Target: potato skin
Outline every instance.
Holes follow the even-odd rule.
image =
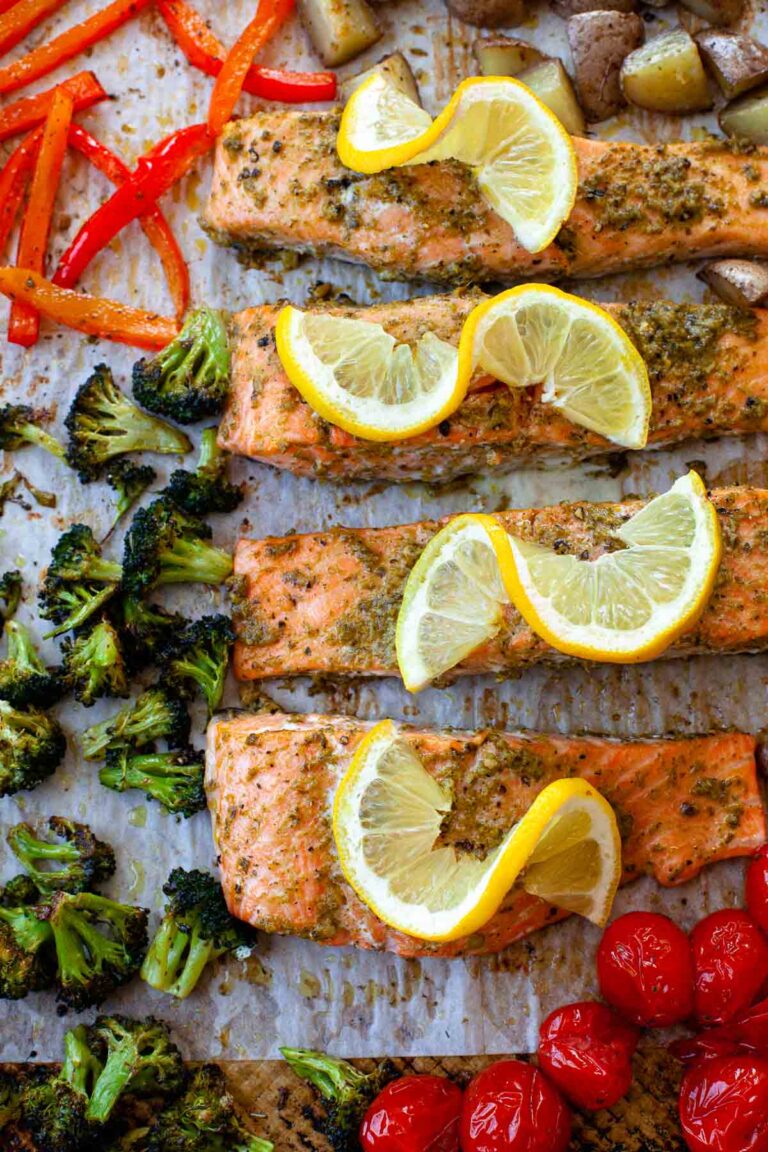
[[[746,309],[764,304],[768,295],[768,264],[746,260],[729,259],[711,262],[698,272],[698,278],[705,282],[719,298],[730,304]]]
[[[768,82],[768,47],[750,37],[731,32],[707,28],[694,37],[702,55],[705,65],[725,97],[730,100],[759,85]]]
[[[335,67],[347,62],[364,51],[381,37],[382,32],[372,11],[365,0],[297,0],[297,8],[301,21],[325,67]]]
[[[620,84],[621,65],[624,59],[644,41],[644,23],[637,14],[611,11],[590,11],[570,17],[567,24],[568,39],[574,65],[575,81],[579,102],[589,122],[599,122],[616,114],[627,103]]]
[[[725,25],[730,24],[739,19],[744,10],[746,0],[681,0],[682,5],[711,24],[718,25]]]
[[[624,60],[621,70],[621,83],[624,94],[629,102],[647,110],[677,114],[705,110],[711,107],[712,101],[699,50],[691,37],[681,28],[655,38],[633,52]]]
[[[543,62],[547,57],[533,45],[524,40],[499,35],[479,38],[474,41],[473,52],[482,76],[517,76],[525,70]]]
[[[465,23],[483,27],[513,26],[522,23],[528,16],[527,0],[445,0],[449,11]]]
[[[553,0],[552,7],[559,15],[566,19],[572,16],[588,12],[602,10],[608,11],[631,12],[636,9],[636,0]]]

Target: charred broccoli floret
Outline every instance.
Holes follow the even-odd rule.
[[[118,792],[134,789],[140,790],[174,814],[189,817],[206,808],[206,797],[204,789],[204,754],[193,749],[165,752],[135,753],[123,745],[107,748],[106,761],[98,776],[102,784]]]
[[[157,1094],[170,1097],[182,1090],[185,1074],[181,1053],[171,1038],[168,1026],[152,1017],[140,1020],[121,1015],[98,1016],[88,1031],[89,1043],[103,1061],[103,1067],[94,1084],[87,1107],[87,1118],[102,1126],[108,1121],[119,1098],[125,1093],[142,1096]]]
[[[39,593],[39,610],[42,617],[58,625],[44,636],[47,639],[80,627],[104,606],[117,589],[117,584],[103,584],[67,583],[60,581],[46,579]]]
[[[167,689],[157,686],[144,691],[133,704],[127,706],[111,717],[88,728],[82,735],[82,747],[85,758],[89,760],[97,760],[103,757],[110,748],[125,746],[140,747],[151,743],[158,739],[164,739],[174,748],[186,745],[190,729],[190,719],[186,705],[179,697]]]
[[[4,1067],[0,1072],[0,1135],[11,1122],[17,1119],[20,1113],[24,1081],[22,1074]]]
[[[14,907],[0,906],[0,997],[6,999],[21,999],[29,993],[51,986],[54,971],[50,946],[52,938],[51,928],[40,920],[32,907],[24,905]]]
[[[37,837],[32,827],[26,823],[15,824],[7,834],[7,841],[15,856],[26,870],[39,892],[48,895],[54,891],[61,890],[71,893],[87,891],[110,878],[114,873],[116,864],[114,851],[110,845],[96,837],[88,825],[53,815],[48,821],[48,827],[55,839],[47,840]]]
[[[202,308],[190,314],[178,336],[151,360],[143,359],[136,363],[133,370],[133,393],[136,399],[150,411],[169,417],[182,424],[189,424],[219,413],[223,407],[228,392],[230,363],[228,334],[222,314],[210,308]]]
[[[14,616],[21,600],[22,588],[22,580],[21,573],[17,570],[10,570],[0,575],[0,598],[5,606],[0,612],[0,631],[2,631],[2,626]]]
[[[186,515],[165,498],[159,498],[147,507],[138,510],[126,535],[123,562],[124,585],[129,593],[140,595],[154,585],[186,582],[219,585],[230,576],[233,566],[232,558],[229,553],[208,543],[212,534],[209,526],[200,520]]]
[[[37,422],[38,416],[30,406],[6,404],[0,407],[0,449],[7,451],[15,451],[28,444],[36,444],[62,460],[65,456],[65,449],[54,437],[40,428]]]
[[[84,483],[95,479],[110,459],[131,452],[148,452],[183,455],[191,449],[190,441],[185,434],[137,407],[115,384],[111,371],[107,365],[99,365],[77,392],[65,422],[69,435],[67,459]]]
[[[357,1134],[366,1111],[375,1097],[396,1074],[390,1061],[382,1061],[372,1073],[364,1073],[346,1061],[314,1050],[281,1048],[281,1053],[293,1071],[316,1088],[325,1102],[327,1117],[323,1130],[335,1152],[345,1152],[358,1147]]]
[[[157,475],[155,469],[149,465],[142,465],[121,457],[111,462],[106,471],[106,481],[118,495],[114,518],[108,533],[107,538],[122,518],[155,480]]]
[[[171,638],[185,627],[186,621],[180,614],[169,612],[161,606],[134,595],[124,594],[110,604],[111,614],[118,627],[127,661],[132,670],[156,661],[167,646]]]
[[[162,657],[163,680],[185,691],[190,682],[196,684],[207,702],[209,715],[217,709],[222,699],[228,667],[230,648],[235,638],[230,619],[220,614],[203,617],[187,625],[171,642]]]
[[[206,966],[220,955],[229,952],[241,958],[250,953],[253,945],[253,934],[246,925],[232,917],[227,908],[221,886],[211,874],[201,871],[175,868],[163,886],[163,892],[168,898],[162,921],[143,962],[141,976],[152,987],[181,999],[187,997],[195,988]]]
[[[66,750],[66,741],[63,730],[56,720],[44,712],[36,709],[14,709],[7,701],[0,699],[0,796],[34,788],[53,773],[63,758]]]
[[[0,890],[0,907],[12,908],[24,905],[34,905],[39,901],[41,894],[31,877],[25,874],[18,874],[6,883]]]
[[[242,486],[231,484],[226,477],[229,456],[217,447],[217,428],[208,428],[202,433],[200,453],[196,471],[192,472],[184,469],[177,469],[171,475],[169,483],[162,493],[184,512],[190,515],[203,517],[215,513],[226,513],[234,511],[245,497]]]
[[[62,535],[52,550],[51,560],[39,596],[40,615],[58,625],[46,636],[54,636],[79,627],[106,603],[116,590],[122,575],[121,564],[101,558],[101,549],[90,528],[81,524],[74,524]]]
[[[77,700],[86,707],[90,707],[99,697],[126,697],[129,693],[128,675],[118,633],[108,619],[104,618],[91,629],[64,641],[62,648],[64,657],[63,678],[68,688],[73,691]]]
[[[101,1064],[90,1048],[88,1041],[88,1031],[82,1024],[64,1034],[65,1059],[58,1075],[51,1074],[44,1079],[25,1088],[22,1098],[23,1120],[34,1140],[37,1152],[81,1152],[95,1134],[95,1126],[89,1121],[87,1113],[91,1093],[101,1071]]]
[[[6,658],[0,662],[0,696],[16,708],[51,705],[62,695],[63,687],[58,670],[49,670],[39,656],[27,629],[17,621],[11,619],[6,626],[8,638],[8,649]]]
[[[147,945],[147,909],[119,903],[101,895],[85,892],[74,895],[56,891],[46,904],[38,906],[38,913],[53,932],[57,963],[56,985],[58,1000],[78,1011],[97,1005],[117,987],[129,981],[139,968]]]
[[[220,1068],[216,1065],[206,1064],[197,1068],[183,1095],[163,1109],[150,1129],[146,1152],[273,1152],[273,1144],[250,1133],[242,1124]]]

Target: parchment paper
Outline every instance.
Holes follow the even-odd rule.
[[[278,1044],[321,1046],[346,1055],[474,1054],[532,1049],[540,1016],[561,1001],[594,992],[593,957],[598,932],[574,919],[488,960],[411,962],[287,939],[265,938],[251,962],[221,964],[183,1004],[150,990],[138,980],[107,1003],[112,1008],[168,1018],[189,1057],[261,1058],[276,1055]],[[622,736],[705,731],[726,726],[758,731],[764,726],[768,658],[739,657],[626,668],[535,669],[501,683],[488,679],[409,697],[395,682],[338,686],[278,683],[272,695],[288,708],[339,711],[374,719],[389,716],[431,724],[596,732]],[[768,482],[765,442],[754,440],[688,445],[674,452],[635,458],[618,477],[592,467],[454,484],[440,493],[425,486],[336,486],[294,478],[242,460],[235,469],[249,487],[242,514],[216,518],[216,541],[230,546],[240,531],[254,535],[345,525],[386,525],[454,511],[523,507],[571,498],[611,499],[665,488],[694,460],[712,483]],[[98,767],[81,761],[73,734],[119,706],[109,702],[87,710],[69,703],[57,709],[70,737],[70,754],[54,778],[36,791],[0,800],[0,825],[59,813],[86,820],[119,851],[119,871],[108,891],[153,909],[153,928],[162,902],[161,885],[173,865],[215,867],[208,814],[178,822],[137,793],[116,794],[98,785]],[[117,99],[80,118],[129,162],[168,131],[204,117],[211,83],[181,59],[158,16],[150,11],[56,77],[90,66]],[[319,279],[363,302],[412,296],[418,290],[390,283],[340,263],[311,261],[290,272],[243,269],[232,252],[213,247],[196,222],[208,185],[204,166],[164,200],[191,267],[194,298],[233,309],[286,296],[300,303]],[[56,510],[9,505],[0,521],[0,570],[19,565],[26,579],[24,619],[34,619],[36,585],[54,539],[71,520],[84,520],[100,535],[109,523],[110,492],[102,483],[82,487],[68,470],[35,448],[0,459],[0,481],[15,468],[59,498]],[[396,46],[404,50],[415,68],[427,106],[436,112],[462,77],[475,69],[469,45],[477,32],[449,18],[441,0],[401,0],[377,5],[386,37],[344,73],[359,71]],[[44,326],[39,346],[27,354],[0,342],[3,397],[50,405],[58,412],[58,431],[73,391],[97,362],[108,361],[125,388],[135,352]],[[158,263],[138,228],[132,225],[85,274],[85,289],[136,304],[170,310]],[[0,1059],[58,1058],[62,1034],[77,1018],[58,1016],[52,994],[38,994],[16,1003],[0,1001]],[[667,908],[687,927],[706,908],[737,900],[742,869],[731,864],[710,869],[699,881],[666,895],[647,882],[624,891],[616,905]],[[80,160],[67,160],[52,249],[57,256],[108,189]],[[584,285],[585,294],[601,299],[667,296],[680,300],[701,298],[701,286],[687,270]],[[656,124],[638,112],[607,123],[600,134],[644,139],[679,138],[681,122],[670,118]],[[541,5],[519,34],[567,57],[564,22]],[[227,6],[197,1],[227,44],[252,14],[253,0],[232,0]],[[317,66],[297,24],[264,56],[267,63]],[[55,20],[29,37],[26,48],[98,7],[102,0],[72,0]],[[181,598],[197,614],[225,603],[219,594],[196,588]],[[675,20],[663,11],[650,18],[649,36]],[[16,870],[2,837],[0,863],[5,878]],[[694,116],[684,126],[689,134],[709,121]],[[227,703],[238,703],[236,686],[229,684]],[[49,641],[44,652],[55,661],[56,645]],[[196,741],[202,743],[202,715],[196,722]],[[120,533],[109,551],[119,559]]]

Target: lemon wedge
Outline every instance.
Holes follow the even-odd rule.
[[[364,738],[338,786],[334,799],[333,830],[342,872],[361,900],[386,924],[417,939],[448,942],[477,932],[492,918],[515,882],[539,897],[602,925],[608,918],[621,875],[621,845],[615,814],[604,798],[587,782],[579,778],[558,780],[545,788],[495,849],[482,859],[440,842],[441,828],[452,807],[452,795],[427,771],[404,733],[389,719],[375,726]]]
[[[578,180],[576,157],[571,138],[556,116],[523,84],[509,77],[476,77],[465,80],[457,88],[447,106],[434,120],[404,93],[393,87],[381,73],[373,75],[352,94],[343,111],[337,141],[337,152],[344,166],[361,173],[371,174],[408,164],[424,164],[447,159],[458,160],[471,168],[481,193],[496,213],[510,225],[518,242],[529,252],[539,252],[551,242],[570,213],[575,202]]]
[[[621,549],[605,553],[592,561],[553,552],[535,543],[509,536],[513,567],[504,573],[512,602],[533,630],[555,649],[572,656],[604,662],[635,662],[655,658],[694,623],[711,595],[721,556],[721,537],[716,511],[698,474],[691,472],[676,481],[668,492],[651,500],[614,534]]]
[[[324,313],[305,312],[288,305],[279,314],[276,326],[277,351],[287,376],[306,401],[325,419],[359,438],[377,441],[395,441],[416,435],[432,427],[455,411],[463,400],[468,384],[459,378],[457,348],[426,331],[413,347],[399,343],[378,324]]]
[[[509,537],[493,517],[482,514],[465,514],[453,519],[433,537],[410,572],[405,588],[396,626],[396,650],[399,667],[405,686],[411,691],[417,691],[434,679],[455,666],[480,645],[495,635],[501,627],[504,607],[510,601],[501,574],[512,566]]]
[[[598,433],[620,446],[639,450],[646,445],[653,400],[645,363],[627,334],[604,309],[548,285],[522,285],[482,302],[470,314],[462,330],[459,348],[459,375],[468,381],[478,367],[511,387],[543,386],[541,400],[560,410],[572,422]]]

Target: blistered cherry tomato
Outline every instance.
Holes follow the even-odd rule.
[[[558,1091],[538,1069],[518,1060],[504,1060],[491,1065],[473,1079],[465,1093],[461,1124],[461,1152],[565,1152],[571,1136],[571,1117],[569,1109]]]
[[[461,1089],[446,1077],[425,1074],[406,1076],[392,1082],[382,1090],[368,1109],[360,1128],[360,1142],[364,1152],[459,1152],[459,1128],[463,1096]]]
[[[593,1002],[573,1003],[550,1014],[541,1027],[538,1053],[540,1068],[573,1104],[584,1109],[596,1110],[613,1105],[627,1093],[632,1081],[632,1057],[639,1039],[639,1031],[623,1020],[607,1006]]]
[[[752,1054],[768,1059],[768,997],[740,1014],[732,1022],[699,1032],[696,1036],[676,1041],[670,1046],[670,1050],[681,1062],[688,1063],[717,1056]]]
[[[747,1056],[718,1058],[694,1064],[685,1075],[681,1088],[679,1102],[680,1119],[686,1143],[691,1152],[763,1152],[768,1146],[768,1061]]]
[[[768,934],[768,845],[764,845],[757,854],[749,866],[746,882],[746,900],[748,911],[764,933]]]
[[[707,1025],[727,1023],[753,1003],[768,977],[768,942],[750,915],[742,910],[721,910],[708,915],[696,925],[691,935],[695,972],[695,1014],[699,1023]]]
[[[627,914],[614,921],[605,931],[597,953],[597,970],[602,996],[627,1019],[638,1026],[663,1027],[682,1022],[690,1015],[693,1007],[693,965],[689,940],[679,927],[665,915],[637,912]]]

